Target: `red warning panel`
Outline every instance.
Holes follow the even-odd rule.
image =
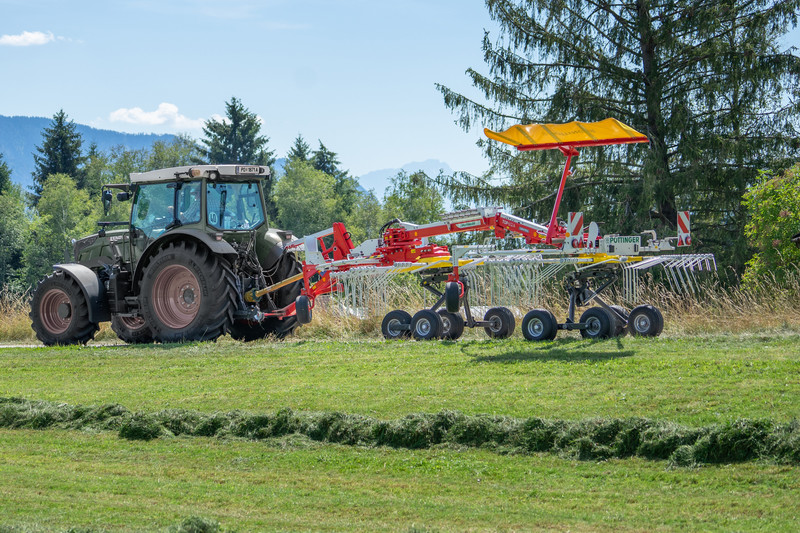
[[[679,211],[677,219],[678,229],[678,246],[691,246],[690,217],[690,211]]]
[[[583,223],[584,221],[582,212],[568,212],[568,219],[567,230],[570,235],[570,244],[575,248],[581,247],[584,245],[583,240]]]

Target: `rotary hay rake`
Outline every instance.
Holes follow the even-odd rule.
[[[655,267],[663,269],[671,291],[698,293],[697,272],[717,270],[713,254],[678,254],[676,249],[691,245],[690,216],[689,211],[678,212],[677,236],[660,239],[652,229],[630,237],[613,234],[601,236],[595,221],[585,227],[582,212],[569,212],[566,225],[558,221],[558,211],[573,157],[579,156],[578,148],[647,142],[647,137],[612,118],[593,123],[517,125],[501,133],[485,130],[488,137],[524,150],[560,149],[566,160],[549,223],[542,224],[512,215],[496,207],[481,207],[443,214],[438,222],[422,225],[395,220],[383,226],[379,237],[355,246],[341,223],[285,246],[288,252],[305,252],[303,272],[283,283],[304,280],[304,288],[295,305],[299,322],[309,322],[316,297],[332,293],[341,309],[361,318],[383,314],[390,304],[391,289],[401,275],[418,275],[423,288],[435,297],[434,304],[413,314],[397,308],[385,314],[380,330],[387,339],[458,339],[466,328],[482,327],[491,338],[506,338],[515,331],[516,315],[525,313],[521,324],[523,336],[529,341],[553,340],[559,330],[578,330],[584,338],[605,338],[625,334],[658,336],[664,325],[662,312],[653,305],[639,303],[640,274]],[[457,246],[449,247],[429,243],[428,238],[476,231],[493,231],[496,242],[507,237],[521,238],[525,244],[509,251],[494,245]],[[560,277],[567,295],[567,318],[560,323],[549,310],[541,308],[545,286]],[[622,302],[633,309],[605,301],[600,295],[619,280],[622,285]],[[280,287],[276,285],[254,293],[249,299],[255,300]],[[577,309],[592,304],[577,318]],[[643,246],[642,235],[649,236]]]

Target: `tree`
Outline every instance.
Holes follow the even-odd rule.
[[[226,117],[220,121],[213,119],[207,120],[203,129],[205,136],[197,150],[204,156],[204,162],[211,164],[229,164],[236,163],[271,166],[274,164],[274,153],[266,148],[269,141],[268,137],[260,135],[261,122],[258,116],[247,109],[237,97],[232,97],[230,102],[226,102]]]
[[[329,175],[334,178],[334,194],[337,201],[337,220],[343,220],[350,216],[357,203],[361,200],[361,192],[357,178],[351,177],[347,171],[339,168],[340,162],[336,153],[331,151],[319,140],[319,149],[314,152],[311,160],[314,168]]]
[[[66,174],[81,183],[84,179],[84,166],[86,159],[82,154],[82,138],[74,123],[68,119],[64,111],[60,110],[54,116],[50,126],[45,128],[42,134],[43,140],[42,145],[36,147],[38,154],[34,154],[35,169],[32,174],[34,183],[33,187],[34,197],[33,202],[37,202],[46,181],[51,174]]]
[[[501,37],[495,44],[487,32],[482,43],[489,74],[470,69],[467,74],[483,98],[471,98],[439,84],[446,106],[458,114],[461,126],[468,130],[476,123],[500,131],[513,123],[593,121],[613,116],[649,136],[650,146],[583,149],[565,197],[567,209],[583,208],[588,217],[607,223],[610,231],[638,231],[650,228],[674,233],[678,209],[692,209],[695,241],[725,254],[729,263],[740,269],[748,251],[742,235],[745,219],[739,200],[761,167],[784,168],[798,153],[800,58],[778,49],[778,40],[795,21],[800,0],[699,0],[683,4],[671,1],[629,0],[613,3],[594,0],[485,0],[491,17],[499,23]],[[478,142],[491,162],[493,175],[445,181],[454,200],[504,202],[518,208],[525,216],[547,218],[563,160],[559,153],[515,154],[491,141]],[[503,176],[499,187],[494,175]]]
[[[287,159],[292,160],[298,160],[304,162],[308,161],[310,157],[310,147],[299,133],[292,147],[287,155]]]
[[[430,185],[429,177],[422,171],[415,172],[409,176],[406,172],[402,171],[391,179],[391,184],[384,199],[384,209],[388,217],[398,218],[403,221],[419,224],[429,223],[439,219],[441,214],[444,210],[444,201],[439,191]]]
[[[275,203],[277,210],[277,216],[281,227],[292,231],[295,235],[300,236],[311,234],[331,226],[335,219],[337,202],[333,192],[334,180],[331,176],[314,168],[308,163],[289,159],[285,168],[285,173],[277,182],[275,186]]]
[[[23,252],[27,238],[29,222],[25,212],[25,199],[20,186],[16,184],[11,184],[0,193],[0,287],[7,285],[23,270]]]
[[[93,142],[90,145],[86,158],[85,171],[77,183],[78,189],[85,190],[89,193],[90,199],[98,198],[103,184],[109,181],[109,156],[98,149],[97,144]]]
[[[2,153],[0,153],[0,194],[7,190],[11,187],[12,183],[11,178],[11,171],[5,161]]]
[[[169,142],[157,140],[153,143],[146,158],[145,167],[146,171],[181,166],[191,165],[194,161],[196,157],[196,145],[194,140],[187,135],[178,134]]]
[[[33,284],[50,270],[52,264],[72,260],[71,238],[80,238],[94,231],[95,221],[99,218],[100,210],[96,202],[90,202],[88,191],[79,190],[71,177],[65,174],[53,174],[47,179],[35,210],[35,215],[31,227],[31,236],[28,240],[23,256],[27,271],[27,282]]]

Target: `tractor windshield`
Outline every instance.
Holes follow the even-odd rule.
[[[222,230],[249,230],[261,225],[265,219],[258,185],[254,182],[215,182],[208,182],[206,190],[207,198],[207,221],[209,225]]]

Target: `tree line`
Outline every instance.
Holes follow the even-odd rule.
[[[27,290],[52,269],[51,265],[72,260],[71,241],[96,232],[98,221],[128,220],[130,204],[115,201],[109,214],[104,214],[100,197],[103,183],[128,183],[130,173],[185,165],[238,163],[270,166],[272,176],[265,185],[268,221],[272,226],[290,230],[298,237],[328,228],[335,221],[344,222],[355,243],[376,236],[382,224],[393,218],[418,222],[430,221],[443,211],[444,200],[425,175],[400,173],[394,177],[384,195],[360,187],[358,179],[342,167],[337,155],[320,140],[315,150],[299,134],[287,155],[283,173],[275,175],[275,152],[269,146],[269,137],[263,134],[260,119],[235,97],[225,104],[225,118],[205,122],[202,139],[196,140],[186,135],[176,135],[172,141],[156,141],[150,148],[134,150],[119,146],[103,152],[91,143],[87,149],[75,125],[61,109],[42,132],[42,141],[33,155],[35,164],[32,189],[26,192],[11,180],[11,171],[0,153],[0,286],[17,292]]]

